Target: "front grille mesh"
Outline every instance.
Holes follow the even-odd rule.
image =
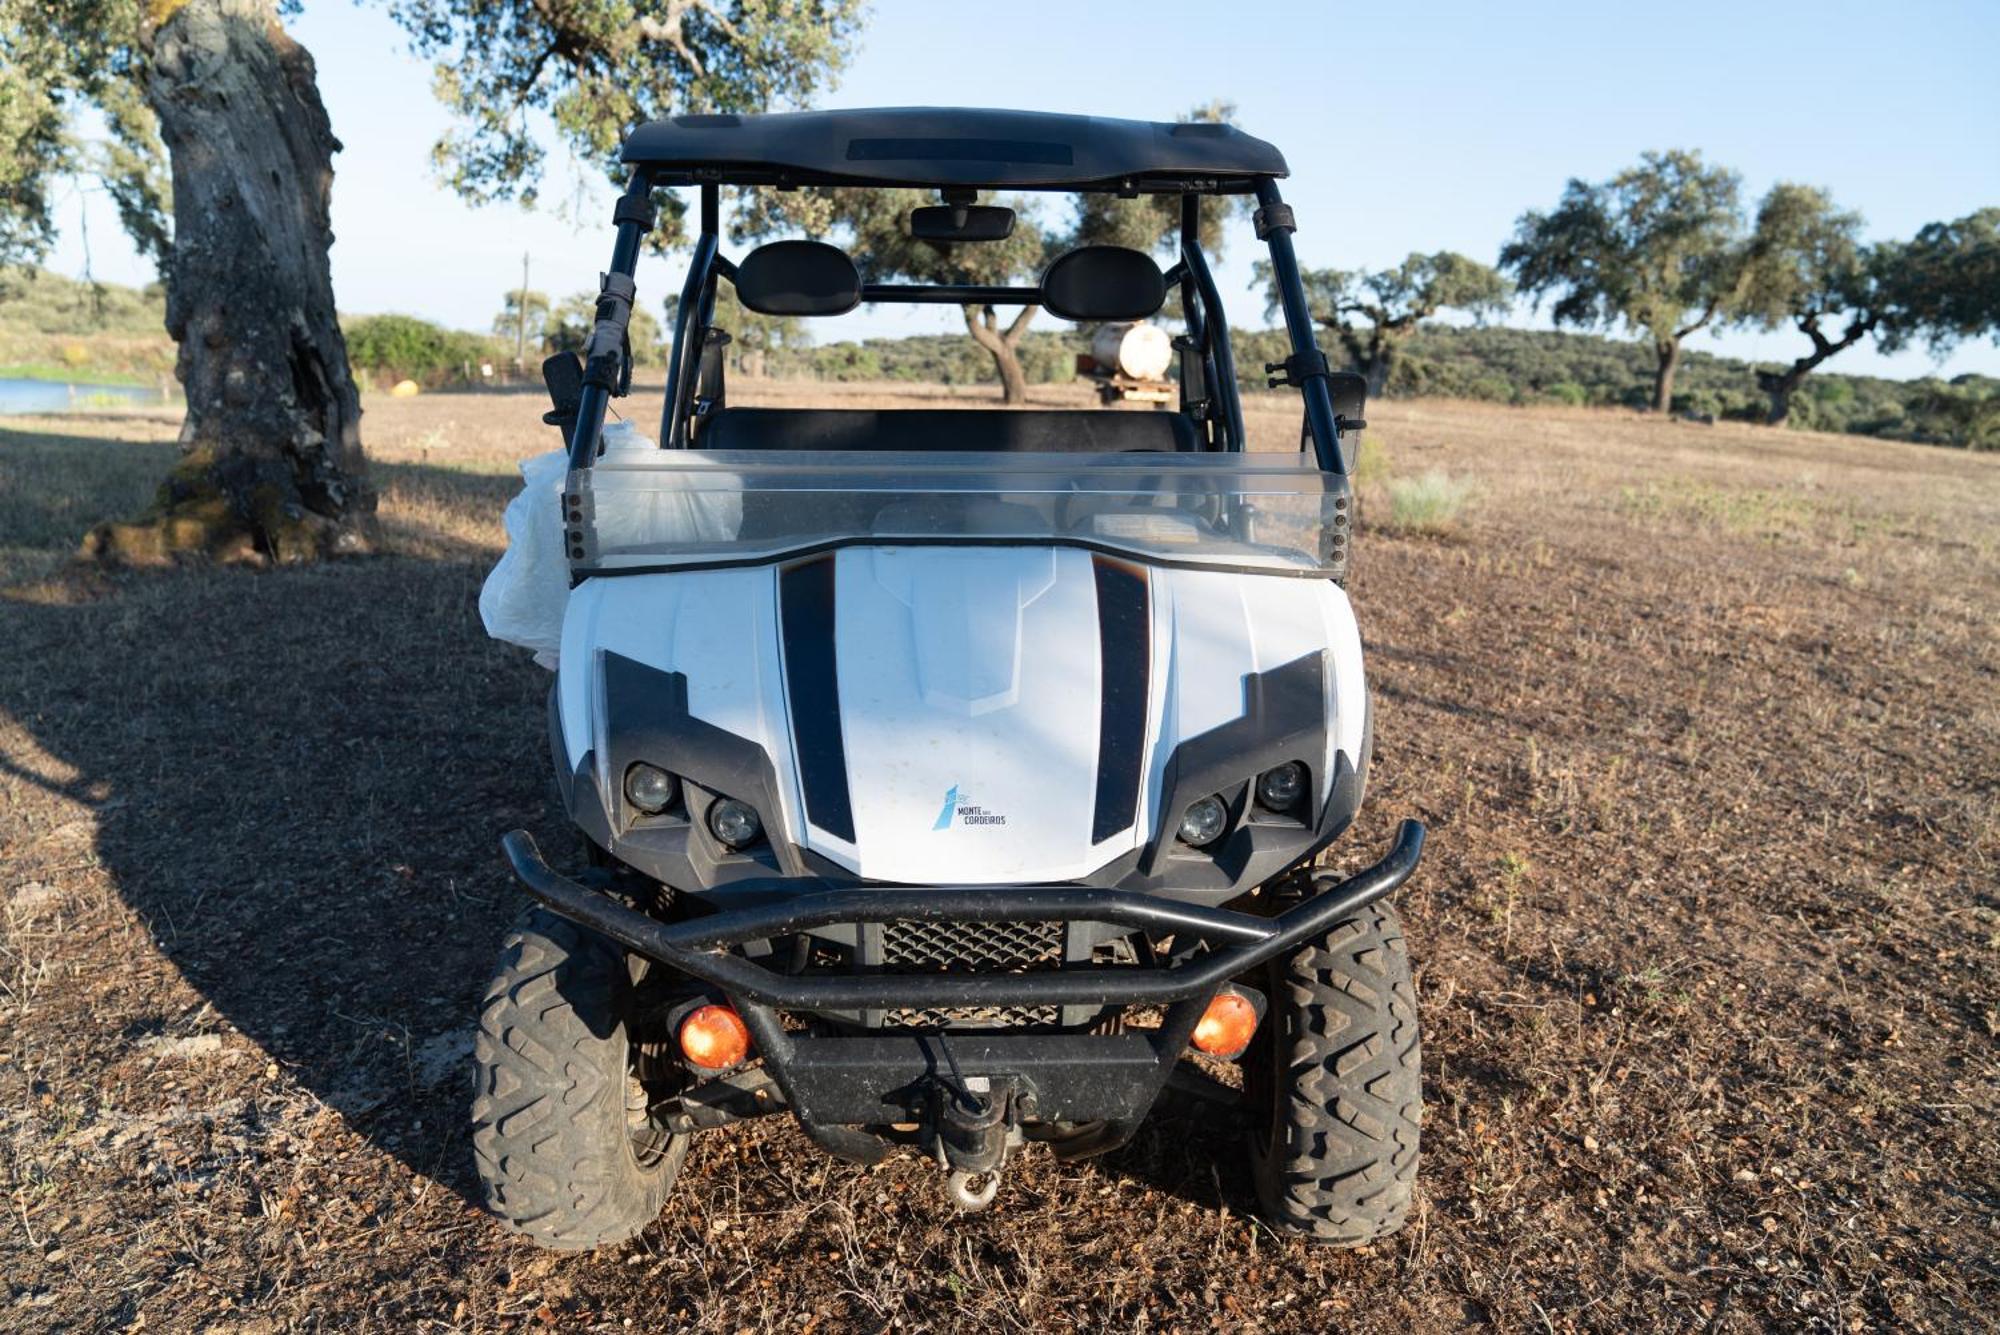
[[[1063,924],[1057,922],[979,923],[900,921],[883,925],[883,961],[893,972],[967,971],[982,972],[1017,972],[1054,965],[1062,956]]]
[[[899,921],[885,924],[882,931],[882,963],[887,972],[907,974],[940,972],[1015,973],[1056,967],[1063,960],[1064,924],[1051,922],[1001,923],[966,923]],[[995,1028],[1058,1024],[1059,1007],[1003,1006],[899,1008],[886,1011],[883,1023],[896,1028]]]

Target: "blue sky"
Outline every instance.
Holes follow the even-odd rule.
[[[1870,237],[1904,237],[1923,224],[2000,202],[2000,3],[1695,3],[1285,4],[955,4],[876,0],[854,61],[822,106],[971,103],[1169,120],[1213,97],[1235,102],[1240,126],[1278,144],[1289,157],[1302,260],[1314,266],[1383,267],[1416,250],[1455,249],[1490,263],[1522,210],[1552,204],[1569,177],[1606,178],[1650,148],[1693,147],[1741,172],[1748,204],[1781,178],[1822,185],[1865,216]],[[429,72],[378,8],[338,0],[310,0],[292,30],[317,57],[322,92],[345,150],[335,161],[333,281],[344,312],[406,311],[463,327],[486,327],[530,252],[535,287],[560,295],[591,289],[608,254],[610,186],[553,153],[541,210],[463,207],[433,179],[427,150],[447,122],[429,95]],[[107,200],[82,191],[64,201],[54,268],[81,272],[84,213],[96,276],[138,282],[151,276],[121,237]],[[2000,348],[1982,341],[1938,364],[1920,350],[1886,358],[1859,347],[1828,368],[1871,374],[2000,373]],[[952,311],[888,308],[827,323],[822,338],[962,327]],[[1245,227],[1232,237],[1219,278],[1236,324],[1263,324],[1262,298],[1248,289],[1254,242]],[[1789,360],[1801,340],[1782,333],[1697,336],[1691,348]],[[679,285],[677,260],[646,263],[639,278],[649,306]],[[1524,308],[1513,322],[1544,324]]]

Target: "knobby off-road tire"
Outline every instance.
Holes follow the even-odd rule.
[[[1418,1164],[1421,1103],[1421,1055],[1416,1002],[1400,918],[1385,900],[1336,925],[1324,938],[1269,966],[1269,1013],[1249,1081],[1265,1124],[1252,1129],[1251,1157],[1258,1192],[1267,1220],[1282,1230],[1334,1246],[1359,1246],[1388,1236],[1402,1226],[1410,1206]]]
[[[474,1053],[473,1147],[487,1205],[506,1225],[552,1250],[579,1251],[629,1240],[657,1218],[686,1157],[688,1138],[649,1131],[643,1116],[645,1097],[633,1077],[623,1008],[634,982],[624,953],[568,920],[537,907],[524,913],[504,943],[498,970],[483,999]]]

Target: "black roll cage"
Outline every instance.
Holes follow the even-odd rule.
[[[614,211],[616,234],[609,270],[603,277],[569,444],[571,471],[587,470],[596,459],[609,400],[629,392],[631,371],[627,327],[636,291],[633,278],[642,242],[656,222],[651,193],[661,187],[696,185],[699,191],[699,231],[678,305],[669,357],[661,440],[664,448],[686,448],[706,335],[712,324],[718,279],[733,278],[735,265],[719,253],[721,171],[654,170],[643,164],[636,167]],[[1185,350],[1192,353],[1211,407],[1197,423],[1209,450],[1241,453],[1246,445],[1236,374],[1222,301],[1199,240],[1202,195],[1219,191],[1214,178],[1188,177],[1127,182],[1120,193],[1172,193],[1181,200],[1180,255],[1165,277],[1179,288],[1187,326]],[[1336,412],[1332,370],[1317,346],[1292,242],[1295,220],[1270,175],[1229,183],[1255,192],[1255,233],[1268,247],[1292,355],[1265,367],[1272,384],[1299,388],[1303,399],[1305,436],[1321,471],[1345,480],[1350,468],[1340,435],[1363,424]],[[874,283],[862,287],[863,302],[1040,305],[1040,288]],[[730,183],[757,184],[756,175],[733,170]],[[1079,187],[1053,187],[1074,194]]]

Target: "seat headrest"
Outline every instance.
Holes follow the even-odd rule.
[[[818,241],[788,240],[764,245],[748,253],[737,265],[734,284],[740,303],[750,311],[771,316],[831,316],[851,311],[860,303],[861,279],[853,260],[838,248]]]
[[[1072,321],[1139,320],[1156,313],[1164,303],[1166,287],[1163,274],[1154,260],[1141,251],[1109,245],[1090,245],[1071,250],[1051,263],[1042,277],[1042,304],[1050,313]]]

